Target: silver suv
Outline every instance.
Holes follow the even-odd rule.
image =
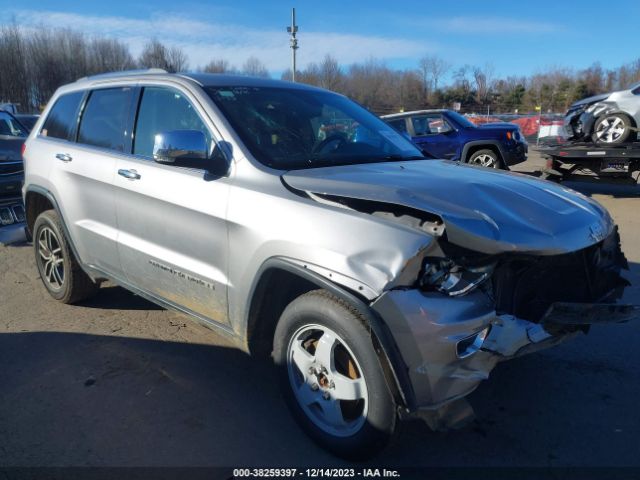
[[[25,150],[26,178],[23,192],[38,270],[46,288],[57,301],[76,303],[97,292],[100,282],[107,278],[152,301],[187,314],[234,339],[240,349],[259,355],[272,355],[287,403],[303,428],[320,444],[341,456],[365,457],[381,449],[395,430],[399,414],[420,413],[434,428],[444,428],[470,413],[461,399],[475,389],[499,361],[550,345],[588,329],[590,323],[629,319],[634,309],[612,304],[626,284],[618,273],[626,264],[611,217],[598,203],[560,186],[513,174],[423,158],[415,146],[381,120],[343,96],[304,85],[253,78],[205,74],[171,75],[154,71],[113,74],[82,79],[57,91],[30,135]]]

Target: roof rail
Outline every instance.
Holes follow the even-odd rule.
[[[137,69],[121,71],[103,73],[89,76],[82,77],[76,80],[78,82],[92,79],[111,78],[115,78],[123,76],[137,75],[156,74],[165,74],[169,73],[165,70],[160,68],[151,68],[147,69]]]

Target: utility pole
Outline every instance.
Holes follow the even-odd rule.
[[[295,82],[296,72],[296,51],[299,47],[298,46],[298,41],[296,37],[297,32],[298,28],[295,21],[295,8],[292,8],[291,26],[287,27],[287,32],[290,33],[290,46],[292,50],[292,81]]]

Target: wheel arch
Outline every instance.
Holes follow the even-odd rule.
[[[72,238],[58,203],[53,193],[46,189],[37,185],[29,185],[26,190],[24,199],[25,207],[26,226],[30,234],[33,236],[33,227],[38,216],[44,211],[54,209],[60,219],[65,237],[68,244],[79,265],[82,269],[94,282],[100,277],[82,262]]]
[[[472,155],[476,152],[483,149],[488,149],[493,151],[498,155],[498,159],[504,168],[505,162],[505,156],[502,147],[498,141],[486,140],[480,140],[476,141],[468,142],[464,145],[461,156],[461,160],[465,163],[467,163]]]
[[[59,215],[59,210],[52,194],[45,190],[38,187],[30,186],[25,195],[25,208],[26,226],[30,233],[33,234],[33,228],[36,218],[43,212],[47,210],[54,209]]]
[[[259,270],[254,281],[249,298],[249,307],[246,319],[246,336],[247,348],[252,355],[265,356],[270,354],[277,323],[286,306],[297,297],[312,290],[323,289],[345,301],[358,310],[363,316],[370,331],[375,350],[378,355],[387,382],[398,402],[412,410],[415,406],[415,400],[406,365],[396,344],[386,324],[356,292],[352,292],[336,284],[319,274],[282,258],[275,257],[267,260]],[[270,294],[275,291],[275,298]]]

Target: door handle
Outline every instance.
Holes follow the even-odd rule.
[[[54,156],[59,160],[60,160],[64,162],[68,162],[72,161],[72,157],[68,154],[64,153],[59,153]]]
[[[137,180],[141,178],[141,175],[137,173],[138,172],[134,169],[119,169],[118,172],[119,175],[131,180]]]

